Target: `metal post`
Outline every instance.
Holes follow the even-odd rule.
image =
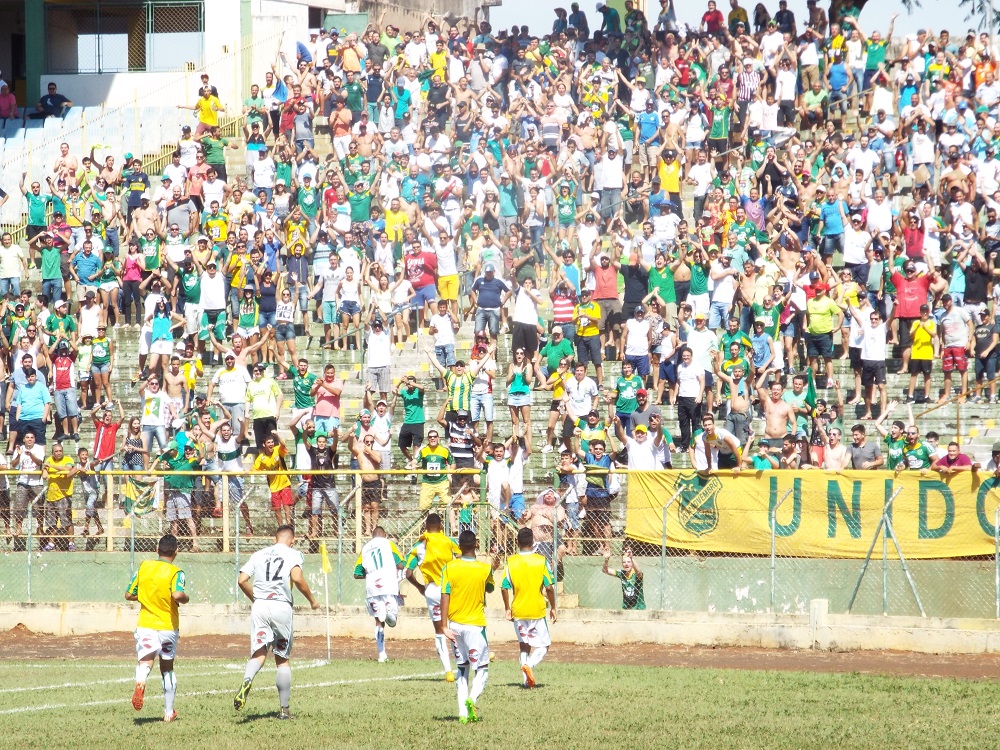
[[[680,495],[682,491],[678,490],[674,494],[663,507],[662,512],[662,531],[661,548],[660,571],[660,610],[665,610],[666,571],[667,526],[667,511]]]
[[[891,520],[888,516],[888,504],[884,512],[885,520],[885,532],[892,540],[908,583],[913,594],[922,618],[927,617],[914,581],[893,529]]]
[[[133,510],[129,517],[130,523],[129,522],[130,532],[129,544],[130,556],[130,573],[134,576],[136,570],[135,561],[135,551],[134,547],[135,537],[135,522],[134,505]]]
[[[27,589],[26,593],[28,602],[31,603],[32,599],[32,523],[34,519],[34,503],[38,496],[37,495],[29,502],[27,512],[27,536],[26,540],[27,568]]]
[[[770,514],[770,575],[770,602],[769,611],[774,612],[776,580],[776,512],[791,493],[790,488],[775,505]]]
[[[240,513],[236,513],[235,519],[234,560],[234,581],[238,581],[240,565]],[[229,483],[230,479],[227,473],[222,475],[222,500],[224,507],[228,507],[230,500],[230,488]],[[239,599],[239,589],[238,585],[234,585],[234,603],[238,603]],[[241,502],[246,502],[247,498],[243,494]]]
[[[883,528],[883,534],[882,539],[883,543],[882,558],[882,607],[884,616],[888,616],[888,576],[887,559],[888,535],[886,532],[885,525],[887,521],[884,513],[881,525]]]
[[[858,579],[848,605],[847,612],[851,613],[853,607],[861,585],[870,563],[872,555],[880,534],[882,534],[887,521],[889,508],[903,488],[897,488],[884,506],[883,513],[866,556]]]
[[[223,479],[223,487],[219,488],[222,505],[222,518],[223,526],[222,549],[223,553],[228,553],[230,549],[230,503],[225,491],[228,487],[225,476]],[[237,520],[240,514],[237,513]]]
[[[114,476],[109,474],[108,479],[107,514],[107,552],[114,552]]]
[[[995,617],[1000,620],[1000,504],[995,511],[994,530],[995,554],[994,558],[995,566]]]

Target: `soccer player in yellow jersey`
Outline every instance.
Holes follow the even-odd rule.
[[[489,650],[486,633],[485,596],[494,590],[493,568],[497,565],[476,560],[477,538],[473,531],[465,530],[458,536],[461,557],[448,563],[442,571],[441,596],[441,620],[446,624],[444,635],[455,644],[457,662],[457,677],[459,720],[462,724],[479,721],[477,701],[484,690],[488,678]],[[472,685],[469,684],[470,669],[472,673]]]
[[[545,617],[547,599],[552,622],[557,620],[553,578],[543,555],[534,552],[534,537],[531,529],[526,527],[519,530],[517,537],[519,555],[508,557],[501,585],[501,592],[505,607],[507,619],[513,621],[520,651],[520,662],[524,686],[530,688],[536,685],[533,670],[543,659],[551,642]]]
[[[173,669],[177,646],[179,626],[179,605],[190,601],[185,589],[185,573],[174,564],[178,547],[177,538],[167,533],[158,541],[158,560],[148,560],[141,563],[125,593],[125,600],[139,602],[141,606],[137,627],[134,633],[138,663],[136,669],[132,704],[137,712],[143,707],[145,684],[154,660],[158,655],[164,693],[164,722],[171,722],[178,718],[173,706],[176,690],[176,680]]]
[[[455,679],[451,666],[448,642],[441,610],[441,579],[444,566],[462,553],[454,541],[443,533],[443,524],[440,514],[432,513],[427,516],[424,533],[418,538],[417,543],[408,556],[406,567],[406,579],[424,596],[435,633],[435,646],[445,672],[445,680],[452,683]],[[424,582],[422,583],[416,578],[415,571],[418,567]]]

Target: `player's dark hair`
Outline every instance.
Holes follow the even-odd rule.
[[[528,527],[524,527],[519,530],[517,534],[517,544],[520,549],[527,549],[533,547],[534,543],[534,537],[532,529]]]
[[[429,529],[440,529],[443,525],[442,520],[440,514],[432,513],[427,516],[425,525]]]
[[[372,535],[374,537],[385,537],[386,533],[383,527],[378,526],[373,530]]]
[[[459,546],[463,553],[471,552],[474,551],[477,545],[477,539],[475,533],[470,530],[464,530],[459,536]]]
[[[173,534],[166,534],[159,539],[157,550],[158,555],[162,557],[173,557],[176,555],[178,548],[178,540]]]
[[[285,524],[278,527],[275,532],[275,537],[276,539],[282,536],[287,533],[288,534],[294,536],[294,527],[289,524]]]

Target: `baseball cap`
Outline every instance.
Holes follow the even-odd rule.
[[[699,312],[694,315],[694,319],[697,320],[705,320],[707,319],[707,315],[703,312]]]
[[[458,410],[456,413],[456,418],[468,418],[470,415],[468,411],[466,410]]]
[[[760,324],[766,326],[768,322],[767,318],[761,317],[757,317],[754,321],[755,324]]]
[[[996,442],[992,445],[992,452],[1000,452],[1000,441]]]
[[[647,433],[648,431],[647,427],[645,425],[639,424],[634,428],[634,432],[637,433]]]
[[[638,389],[636,393],[637,396],[648,396],[648,393],[646,389]]]
[[[766,266],[765,260],[761,258],[757,258],[754,262],[754,266],[758,268],[762,268]]]
[[[488,263],[484,265],[484,273],[491,272],[495,272],[496,268],[494,264],[492,263]]]

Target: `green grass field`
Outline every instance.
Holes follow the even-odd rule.
[[[520,688],[520,672],[510,660],[492,665],[487,691],[480,702],[481,724],[462,726],[456,721],[456,687],[443,681],[432,661],[296,663],[291,703],[296,722],[277,722],[273,664],[259,675],[244,714],[234,713],[231,698],[242,677],[242,662],[179,659],[177,723],[162,725],[162,692],[155,668],[147,687],[145,708],[138,715],[130,706],[133,666],[127,662],[34,661],[0,663],[0,748],[130,748],[239,750],[265,748],[475,748],[483,750],[521,748],[697,748],[735,750],[742,748],[832,748],[850,750],[865,748],[996,748],[995,725],[1000,687],[996,682],[801,673],[678,669],[544,663],[535,672],[541,686],[529,692]]]

